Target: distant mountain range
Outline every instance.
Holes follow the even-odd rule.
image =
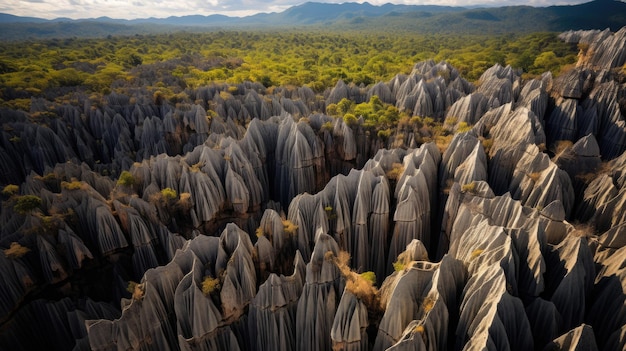
[[[348,3],[338,4],[309,2],[288,9],[279,13],[262,13],[245,17],[230,17],[222,15],[209,15],[173,16],[165,18],[151,18],[127,20],[104,17],[74,20],[67,18],[47,19],[0,14],[0,31],[4,40],[16,40],[29,38],[98,37],[109,35],[126,35],[176,31],[180,30],[197,31],[238,28],[243,29],[258,28],[299,27],[347,30],[354,29],[407,30],[428,33],[440,32],[451,33],[524,33],[540,31],[563,31],[571,29],[602,29],[609,28],[614,31],[626,25],[626,2],[611,0],[597,0],[578,5],[541,7],[519,6],[488,8],[469,8],[426,5],[402,5],[388,4],[377,6],[366,3]]]

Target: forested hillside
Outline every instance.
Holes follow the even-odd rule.
[[[287,9],[281,12],[261,13],[244,17],[230,17],[218,14],[208,15],[171,16],[166,18],[140,18],[129,20],[104,17],[72,20],[67,18],[60,18],[49,20],[0,14],[0,40],[4,41],[47,38],[102,37],[109,35],[123,35],[169,33],[182,31],[197,32],[244,29],[254,31],[263,30],[290,31],[294,28],[312,30],[330,30],[336,32],[359,30],[374,30],[380,33],[407,32],[425,34],[478,34],[498,35],[515,33],[524,34],[546,31],[558,31],[592,29],[608,29],[616,31],[626,24],[626,3],[618,0],[595,0],[583,4],[544,7],[520,6],[489,7],[469,9],[461,7],[426,5],[398,5],[389,3],[381,6],[346,2],[341,4],[308,2]]]
[[[483,35],[450,35],[378,34],[373,31],[340,33],[327,31],[314,32],[301,30],[286,33],[271,31],[252,32],[244,31],[223,31],[208,33],[182,33],[155,35],[141,35],[103,39],[59,39],[0,44],[0,74],[1,104],[5,106],[19,106],[27,110],[30,97],[56,98],[77,90],[88,93],[127,92],[140,88],[153,93],[160,91],[167,99],[174,99],[187,88],[195,88],[216,82],[239,83],[246,81],[261,82],[267,89],[273,86],[304,85],[319,93],[335,85],[340,78],[345,82],[365,85],[388,80],[398,73],[409,74],[414,63],[427,59],[444,60],[455,66],[466,79],[474,81],[489,67],[497,63],[514,67],[531,76],[550,71],[558,75],[563,67],[574,63],[578,50],[577,45],[557,40],[555,33],[539,33],[528,35],[487,36]]]

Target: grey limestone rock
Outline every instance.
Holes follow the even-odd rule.
[[[578,100],[574,99],[564,98],[556,100],[556,105],[549,117],[546,120],[546,135],[548,144],[552,145],[557,142],[566,140],[575,141],[578,135],[578,120],[582,114],[582,110],[578,104]]]
[[[514,199],[520,200],[523,205],[530,207],[544,208],[554,201],[559,200],[564,208],[566,216],[569,216],[574,206],[575,194],[568,174],[549,159],[548,155],[540,151],[536,145],[532,144],[528,144],[523,154],[521,154],[519,160],[516,165],[509,187],[509,191]]]
[[[481,76],[479,80],[480,82],[477,92],[483,94],[488,101],[487,105],[492,108],[497,107],[512,102],[516,97],[514,89],[514,83],[519,84],[518,80],[520,79],[518,75],[510,66],[504,67],[497,63],[495,65],[485,71]]]
[[[595,338],[593,329],[590,325],[582,324],[580,326],[573,329],[561,336],[555,339],[545,346],[544,350],[558,350],[577,351],[588,350],[590,351],[599,350]]]
[[[506,113],[507,105],[505,105],[502,116],[497,121],[490,132],[494,141],[489,153],[490,158],[489,171],[489,182],[491,186],[496,194],[501,194],[508,190],[516,164],[522,156],[525,151],[528,144],[545,145],[546,140],[542,125],[534,113],[525,108],[522,108]],[[492,117],[487,114],[482,119],[489,119]],[[485,125],[493,123],[485,121]]]
[[[424,311],[422,305],[425,298],[434,273],[439,265],[428,262],[421,261],[411,263],[404,269],[395,273],[386,279],[380,291],[381,297],[381,302],[385,307],[385,312],[379,326],[378,332],[373,350],[384,350],[396,343],[402,336],[405,329],[412,320],[420,318]]]
[[[369,324],[367,305],[347,289],[344,290],[336,312],[330,334],[333,350],[358,351],[362,350],[365,351],[369,349],[369,343],[366,329]]]
[[[301,296],[298,302],[296,318],[296,350],[310,350],[331,349],[332,342],[331,333],[333,323],[344,284],[343,279],[336,265],[329,259],[327,255],[338,255],[339,247],[332,237],[321,232],[317,237],[315,248],[312,253],[311,259],[306,268],[306,279]]]
[[[487,105],[488,101],[483,94],[476,92],[478,93],[473,93],[461,98],[454,103],[446,113],[446,119],[455,118],[457,123],[464,122],[471,126],[476,123],[488,109]]]
[[[590,85],[594,78],[593,71],[581,67],[577,67],[566,72],[555,79],[552,89],[562,97],[569,99],[581,99],[584,94],[588,94]]]
[[[259,288],[258,292],[250,304],[249,316],[248,320],[250,336],[250,349],[255,350],[296,350],[296,312],[298,301],[300,297],[304,283],[306,267],[300,255],[296,252],[293,274],[289,276],[277,275],[272,273],[268,278]]]
[[[546,262],[546,272],[545,276],[546,288],[546,294],[554,304],[562,318],[561,331],[566,331],[583,322],[589,294],[591,293],[595,276],[595,269],[592,255],[585,238],[568,236],[559,245],[549,245],[544,255]]]
[[[456,349],[470,350],[475,349],[502,350],[506,349],[515,350],[528,350],[533,348],[531,329],[522,302],[509,292],[508,280],[505,276],[505,272],[499,264],[492,264],[483,267],[477,271],[470,278],[464,290],[459,323],[456,333]]]

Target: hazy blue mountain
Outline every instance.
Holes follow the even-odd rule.
[[[427,33],[441,32],[448,33],[464,32],[477,33],[524,33],[540,31],[559,31],[583,29],[602,29],[609,28],[614,31],[626,25],[626,2],[611,0],[597,0],[578,5],[542,7],[520,6],[474,8],[452,7],[429,5],[402,5],[388,4],[377,6],[367,3],[349,3],[337,4],[308,2],[288,9],[279,13],[262,13],[245,17],[230,17],[222,15],[197,15],[127,20],[104,17],[75,20],[64,18],[51,20],[0,14],[0,30],[3,34],[2,39],[9,40],[76,36],[96,37],[110,35],[127,35],[180,30],[195,31],[235,28],[264,28],[286,26],[301,26],[345,30],[353,29],[406,30]]]

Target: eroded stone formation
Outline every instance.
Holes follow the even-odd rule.
[[[412,72],[365,88],[339,82],[320,97],[308,88],[275,88],[271,94],[260,84],[214,85],[187,92],[195,103],[156,104],[141,93],[133,99],[113,92],[98,104],[82,96],[79,104],[58,105],[33,99],[31,112],[0,110],[0,183],[6,185],[0,221],[0,270],[4,282],[0,287],[0,349],[148,350],[505,350],[554,349],[617,350],[626,348],[626,124],[624,113],[626,91],[622,69],[626,59],[626,28],[616,33],[593,31],[563,33],[562,40],[588,44],[576,67],[553,80],[551,73],[526,81],[512,68],[494,65],[483,74],[477,87],[463,79],[451,65],[429,61],[416,64]],[[457,132],[445,148],[424,141],[427,131],[396,128],[393,135],[381,139],[359,119],[354,125],[324,114],[324,106],[346,98],[359,103],[375,97],[411,115],[446,120],[446,128]],[[51,110],[54,117],[41,117],[33,124],[32,113]],[[209,107],[215,116],[206,118]]]

